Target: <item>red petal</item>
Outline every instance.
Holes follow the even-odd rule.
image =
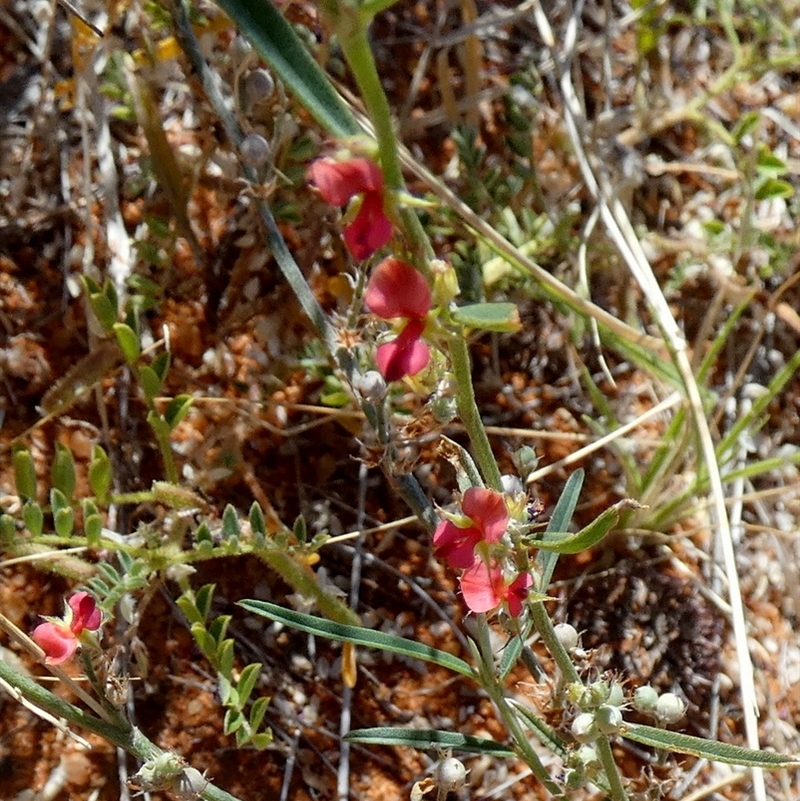
[[[71,630],[78,636],[83,629],[95,630],[98,629],[101,623],[102,616],[101,611],[97,608],[95,600],[89,593],[82,591],[71,596],[68,603],[73,612],[73,616],[70,626]]]
[[[420,372],[427,364],[430,358],[430,350],[426,344],[418,339],[424,327],[424,321],[412,320],[406,326],[399,336],[391,342],[379,346],[376,352],[376,362],[379,370],[387,381],[396,381],[408,375],[414,375]]]
[[[317,187],[324,200],[332,205],[344,206],[356,195],[367,192],[383,193],[383,177],[380,167],[374,162],[365,158],[355,158],[344,161],[337,161],[331,158],[325,158],[314,161],[309,167],[307,176]]]
[[[433,542],[437,557],[446,561],[453,568],[470,568],[477,560],[474,552],[476,544],[481,540],[481,532],[473,526],[466,528],[461,528],[455,525],[452,521],[444,520],[439,525],[434,533]]]
[[[412,266],[398,259],[390,257],[382,261],[375,269],[370,277],[364,298],[367,308],[383,319],[392,319],[397,317],[416,318],[424,318],[431,309],[431,290],[425,278]]]
[[[524,602],[528,595],[528,589],[532,583],[532,579],[530,573],[522,573],[505,589],[505,593],[509,614],[514,617],[518,617],[521,613]]]
[[[460,580],[461,591],[467,605],[472,612],[479,613],[489,612],[499,606],[503,598],[503,578],[501,569],[494,563],[490,569],[483,560],[478,560],[463,573]]]
[[[507,528],[509,517],[503,495],[495,491],[482,488],[470,488],[465,493],[462,506],[464,514],[472,519],[483,532],[483,538],[486,542],[493,543],[497,542],[501,539]]]
[[[344,230],[344,240],[349,250],[355,259],[362,260],[367,258],[390,241],[393,234],[393,227],[391,222],[385,215],[383,207],[383,194],[374,192],[369,192],[364,194],[361,206],[354,220]]]
[[[70,658],[74,653],[78,644],[77,638],[69,628],[63,627],[51,622],[45,622],[36,627],[31,635],[32,639],[43,649],[46,655],[45,664],[58,665]]]

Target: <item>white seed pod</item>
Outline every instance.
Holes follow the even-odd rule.
[[[574,720],[571,727],[572,734],[579,743],[590,743],[597,739],[598,731],[595,722],[595,717],[593,713],[586,712],[578,715]]]
[[[456,792],[463,787],[466,779],[467,772],[465,767],[461,761],[453,757],[448,757],[440,761],[436,769],[436,779],[438,786],[447,792]]]
[[[270,155],[270,148],[269,144],[265,138],[258,134],[251,133],[245,137],[240,146],[240,151],[242,159],[246,165],[256,168],[262,167],[267,161]]]
[[[571,625],[567,623],[560,623],[554,626],[554,630],[557,638],[563,647],[568,651],[570,651],[577,647],[579,639],[577,630]]]
[[[595,723],[598,731],[602,734],[608,735],[618,733],[623,723],[623,717],[619,708],[608,704],[604,704],[597,709],[595,713]]]
[[[658,693],[654,688],[649,685],[644,685],[635,690],[633,698],[633,708],[642,713],[653,714],[659,699]]]
[[[625,701],[623,686],[618,682],[612,682],[610,686],[609,695],[606,703],[612,706],[621,707]]]
[[[674,723],[681,719],[684,715],[686,710],[686,706],[683,700],[673,693],[665,693],[659,698],[655,708],[655,715],[659,722],[666,724]]]

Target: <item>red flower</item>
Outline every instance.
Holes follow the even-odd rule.
[[[507,528],[509,517],[503,495],[493,490],[472,487],[465,492],[462,504],[462,510],[465,516],[470,519],[471,525],[462,527],[448,519],[441,521],[434,534],[433,542],[438,556],[446,560],[453,568],[470,568],[477,564],[484,564],[476,557],[475,548],[480,542],[495,543],[501,539]]]
[[[376,361],[381,374],[389,381],[398,380],[405,376],[418,374],[429,363],[430,349],[420,338],[424,330],[426,317],[431,308],[431,291],[425,278],[410,265],[398,259],[390,257],[382,261],[374,270],[367,285],[364,300],[368,309],[383,319],[405,318],[407,322],[398,337],[392,341],[379,346],[376,353]]]
[[[102,622],[102,613],[96,606],[95,600],[87,592],[79,592],[69,598],[67,610],[63,619],[49,619],[35,628],[31,635],[34,641],[46,652],[46,664],[58,665],[70,658],[75,652],[78,646],[78,639],[84,629],[97,630]]]
[[[326,158],[316,160],[309,166],[308,177],[317,187],[325,201],[336,206],[346,206],[354,196],[362,195],[361,205],[353,221],[344,228],[344,241],[355,259],[364,260],[390,241],[393,231],[392,223],[384,214],[384,188],[382,171],[375,162],[362,157],[342,161]]]
[[[509,614],[514,617],[519,616],[528,593],[528,589],[532,582],[530,574],[526,572],[519,575],[510,583],[506,583],[502,570],[495,561],[488,565],[481,559],[477,559],[472,566],[465,570],[460,579],[460,587],[466,603],[472,612],[481,613],[492,611],[502,603],[506,604]]]

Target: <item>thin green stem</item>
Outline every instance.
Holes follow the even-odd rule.
[[[4,661],[0,659],[0,679],[25,701],[55,717],[61,718],[73,724],[99,735],[109,742],[121,748],[144,762],[151,760],[165,752],[153,743],[136,728],[126,722],[120,725],[114,725],[94,717],[83,711],[40,686],[30,679],[16,672]],[[209,801],[240,801],[236,797],[209,783],[202,790],[200,797]]]
[[[476,622],[480,655],[480,661],[478,667],[480,684],[492,701],[513,740],[522,759],[547,790],[558,798],[564,798],[561,789],[551,778],[535,751],[515,711],[509,704],[503,687],[497,680],[492,670],[493,656],[488,627],[485,616],[481,615]]]
[[[380,80],[367,36],[368,21],[359,15],[356,22],[349,20],[350,24],[342,24],[335,27],[343,52],[357,84],[375,132],[386,187],[397,192],[405,188],[399,156],[399,147],[393,124],[390,106]],[[430,273],[428,262],[435,255],[426,233],[413,209],[399,208],[399,215],[410,242],[415,266],[428,277]]]
[[[457,386],[456,403],[462,422],[470,438],[475,458],[487,485],[498,492],[502,490],[500,471],[496,461],[477,406],[472,380],[470,361],[466,339],[461,336],[453,336],[448,340],[451,363]]]
[[[605,737],[601,737],[596,740],[595,744],[609,784],[610,797],[615,801],[628,801],[628,796],[622,782],[609,740]]]

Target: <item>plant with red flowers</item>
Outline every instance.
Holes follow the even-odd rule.
[[[462,503],[462,516],[448,515],[439,525],[434,534],[433,543],[437,556],[445,560],[451,567],[464,569],[472,567],[478,558],[475,552],[476,546],[483,542],[491,544],[499,542],[508,527],[509,516],[502,493],[483,488],[473,487],[465,491]]]
[[[393,225],[384,212],[385,195],[383,173],[377,163],[365,157],[356,157],[340,161],[327,157],[313,161],[308,170],[308,177],[316,186],[324,200],[330,204],[342,207],[348,205],[353,198],[361,196],[354,218],[344,227],[344,241],[351,254],[358,260],[365,260],[392,239]]]
[[[95,631],[101,626],[102,614],[93,597],[86,592],[77,592],[68,599],[64,618],[45,617],[45,622],[36,627],[32,633],[32,638],[46,653],[45,664],[58,665],[69,659],[76,651],[83,630]]]
[[[521,614],[524,602],[528,595],[528,590],[532,583],[532,578],[529,572],[520,573],[508,580],[503,568],[494,560],[489,563],[479,558],[475,563],[464,571],[460,578],[460,588],[465,601],[470,610],[475,613],[490,612],[504,603],[511,617],[517,617]]]
[[[436,554],[452,567],[464,570],[460,578],[460,587],[466,603],[471,611],[477,613],[489,612],[504,604],[512,616],[518,617],[532,581],[530,573],[514,570],[510,576],[489,548],[499,543],[507,530],[510,518],[504,497],[501,493],[484,488],[472,487],[464,493],[461,515],[447,514],[435,531],[433,541]]]
[[[384,378],[393,381],[419,373],[429,363],[430,349],[421,339],[432,303],[430,287],[425,279],[415,268],[403,261],[391,257],[382,261],[373,272],[368,283],[364,297],[366,307],[383,320],[402,319],[405,323],[399,335],[393,340],[378,346],[376,354],[377,365]]]

